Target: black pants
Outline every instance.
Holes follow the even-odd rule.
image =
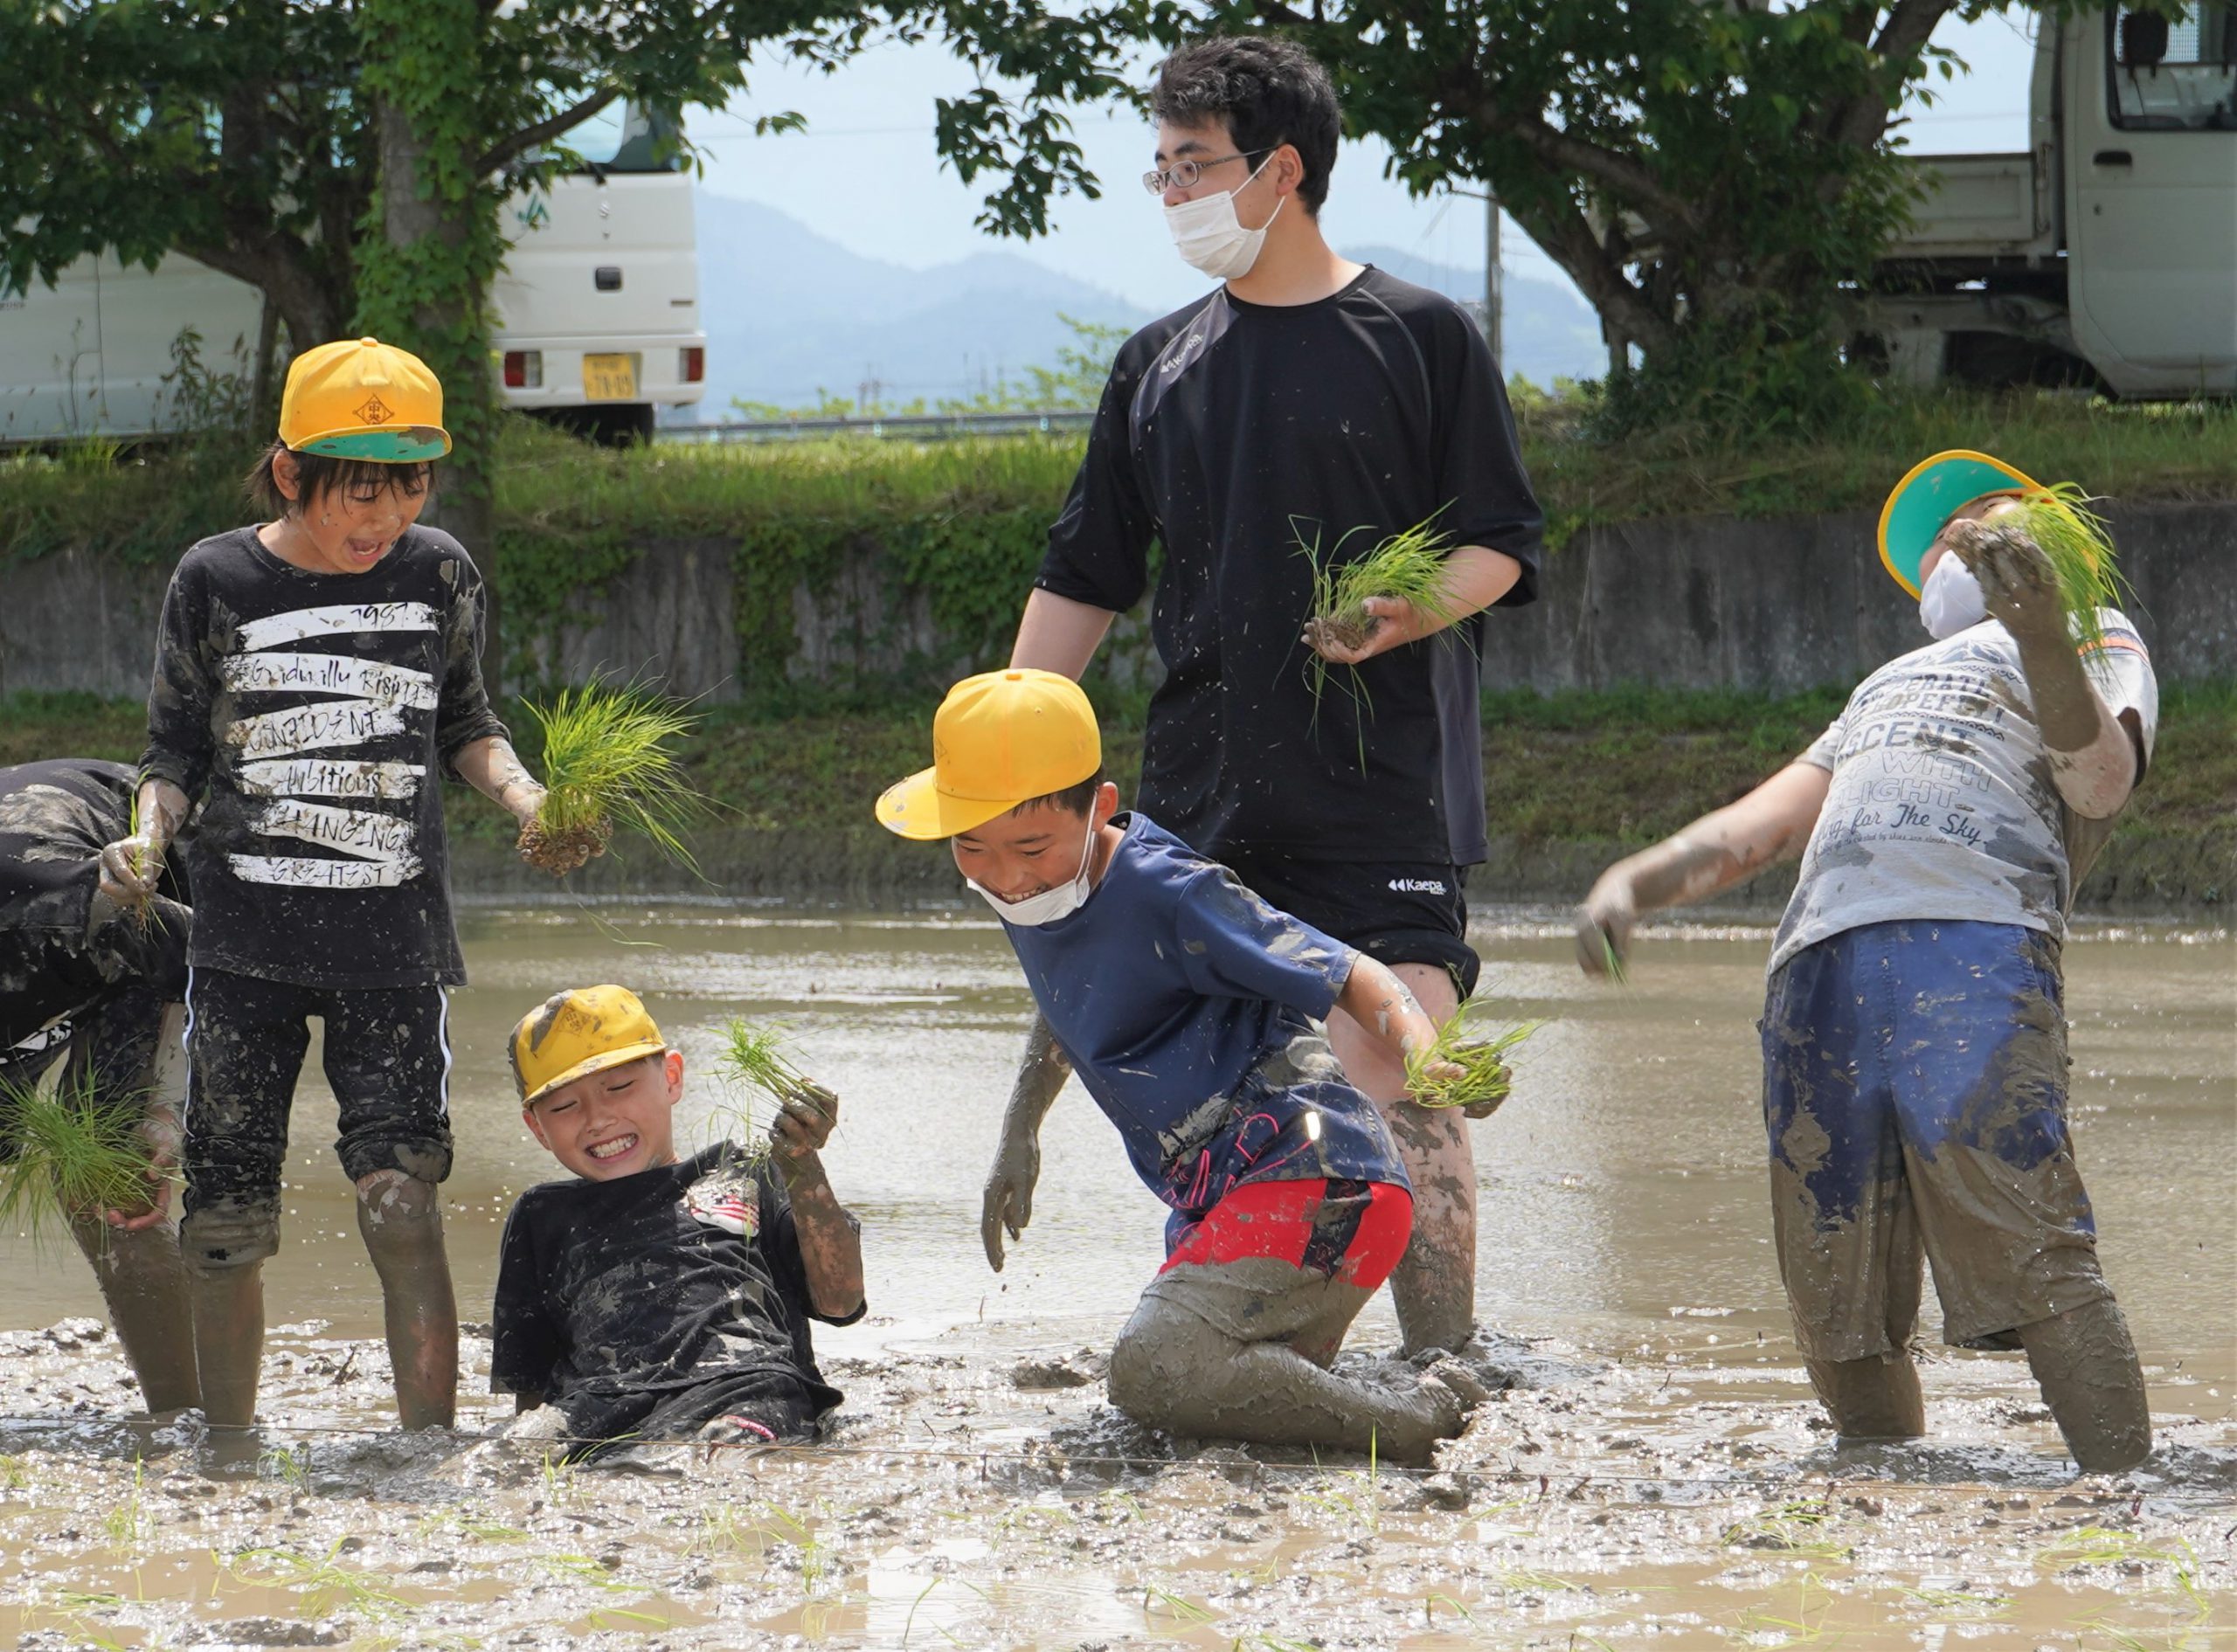
[[[146,1109],[165,1000],[144,986],[114,987],[62,1021],[0,1054],[0,1163],[12,1162],[20,1150],[6,1097],[33,1087],[59,1058],[67,1061],[60,1082],[66,1090],[87,1092],[104,1111],[128,1109],[135,1118]]]
[[[1217,857],[1267,902],[1387,965],[1412,962],[1443,968],[1452,980],[1458,1000],[1467,1001],[1479,979],[1480,959],[1465,940],[1467,913],[1465,888],[1468,868],[1434,863],[1312,861],[1285,854],[1236,849]]]
[[[308,1018],[320,1016],[324,1028],[323,1070],[339,1103],[338,1158],[352,1182],[390,1168],[432,1183],[446,1179],[453,1159],[447,1105],[447,993],[439,986],[330,989],[281,983],[214,969],[195,969],[187,989],[189,1081],[184,1153],[186,1183],[182,1243],[190,1262],[217,1268],[257,1261],[276,1250],[281,1184],[292,1102],[308,1040]]]

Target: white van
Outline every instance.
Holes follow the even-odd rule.
[[[675,156],[661,157],[659,120],[620,102],[571,131],[564,141],[584,163],[547,188],[519,190],[506,207],[510,250],[492,294],[496,371],[505,403],[608,438],[651,432],[656,406],[695,404],[702,397],[706,341],[699,316],[693,179]],[[162,381],[173,366],[173,345],[188,328],[199,333],[206,366],[246,371],[259,334],[263,301],[257,290],[179,255],[166,256],[153,272],[104,255],[81,259],[61,272],[57,287],[0,300],[0,444],[52,441],[87,434],[144,435],[174,427],[180,416]]]

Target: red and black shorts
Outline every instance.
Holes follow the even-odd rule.
[[[1370,1292],[1382,1285],[1402,1258],[1410,1238],[1413,1203],[1409,1191],[1399,1184],[1344,1179],[1314,1179],[1247,1183],[1232,1190],[1200,1220],[1182,1227],[1173,1239],[1160,1275],[1181,1266],[1207,1266],[1259,1258],[1272,1259]]]

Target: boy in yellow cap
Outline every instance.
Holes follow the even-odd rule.
[[[934,765],[889,789],[876,806],[878,819],[903,837],[949,840],[958,867],[1002,920],[1052,1040],[1013,1096],[984,1212],[983,1239],[994,1268],[1029,1218],[1042,1119],[1070,1069],[1118,1130],[1138,1175],[1167,1206],[1167,1260],[1118,1338],[1108,1376],[1112,1400],[1139,1422],[1181,1434],[1349,1448],[1416,1462],[1461,1427],[1465,1404],[1482,1389],[1451,1361],[1387,1384],[1328,1370],[1354,1317],[1407,1249],[1414,1202],[1396,1145],[1375,1104],[1346,1080],[1319,1024],[1340,1005],[1402,1058],[1435,1040],[1436,1026],[1387,967],[1265,904],[1232,875],[1139,813],[1118,813],[1117,789],[1104,779],[1098,722],[1077,684],[1055,673],[1014,668],[966,679],[952,688],[933,721]]]
[[[1880,554],[1935,640],[1874,672],[1810,750],[1748,796],[1603,874],[1578,914],[1579,962],[1589,975],[1622,958],[1640,914],[1706,897],[1800,853],[1800,877],[1772,947],[1762,1034],[1775,1237],[1798,1341],[1817,1393],[1844,1438],[1915,1437],[1925,1427],[1920,1382],[1908,1349],[1921,1300],[1921,1254],[1931,1264],[1950,1344],[2025,1351],[2068,1448],[2086,1472],[2131,1467],[2150,1452],[2150,1417],[2133,1344],[2096,1259],[2094,1223],[2068,1135],[2060,950],[2074,892],[2147,764],[2157,724],[2157,689],[2144,647],[2127,618],[2108,605],[2070,619],[2040,539],[2094,547],[2089,584],[2109,588],[2110,543],[2072,503],[1989,455],[1952,451],[1916,466],[1889,497],[1880,529]]]
[[[447,895],[440,775],[445,768],[528,823],[543,793],[516,757],[481,685],[484,589],[467,552],[447,534],[419,525],[434,460],[448,451],[440,384],[416,356],[367,337],[315,347],[290,365],[275,442],[250,475],[251,495],[270,519],[199,542],[173,574],[161,618],[135,832],[103,851],[103,884],[118,899],[144,900],[191,812],[186,853],[197,902],[187,993],[190,1082],[182,1248],[190,1270],[202,1403],[211,1423],[246,1426],[253,1418],[263,1325],[260,1263],[276,1249],[287,1120],[312,1015],[323,1020],[325,1070],[340,1103],[339,1158],[357,1190],[359,1227],[382,1282],[399,1416],[406,1427],[450,1424],[456,1386],[456,1315],[436,1190],[451,1166],[446,990],[465,979]]]
[[[808,1321],[851,1324],[865,1312],[859,1225],[837,1200],[819,1156],[837,1119],[837,1098],[816,1086],[786,1098],[772,1124],[764,1157],[725,1140],[686,1160],[676,1154],[673,1113],[682,1095],[684,1065],[634,993],[616,985],[562,991],[519,1021],[509,1047],[526,1125],[574,1179],[532,1187],[517,1201],[505,1225],[493,1314],[492,1386],[530,1414],[550,1401],[585,1456],[613,1440],[686,1439],[745,1444],[808,1440],[842,1397],[825,1382],[815,1363]]]

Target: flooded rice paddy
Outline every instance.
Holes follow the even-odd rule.
[[[282,1248],[265,1274],[271,1324],[260,1439],[220,1448],[193,1426],[128,1422],[135,1400],[84,1265],[0,1236],[0,1642],[21,1646],[1332,1648],[1607,1647],[2224,1648],[2237,1644],[2237,950],[2224,932],[2087,929],[2067,951],[2077,1150],[2098,1213],[2103,1261],[2143,1351],[2161,1445],[2151,1465],[2118,1479],[2075,1480],[2019,1359],[1942,1351],[1927,1310],[1929,1441],[1838,1452],[1807,1395],[1770,1259],[1754,1038],[1767,932],[1749,927],[1651,930],[1627,990],[1591,988],[1570,964],[1565,926],[1520,916],[1481,929],[1488,995],[1513,1016],[1551,1019],[1518,1057],[1515,1099],[1473,1130],[1483,1198],[1478,1305],[1489,1361],[1514,1382],[1426,1472],[1163,1439],[1132,1427],[1103,1401],[1100,1354],[1159,1260],[1159,1210],[1077,1089],[1051,1114],[1033,1224],[997,1277],[979,1249],[979,1193],[1030,1006],[1001,934],[970,918],[555,907],[471,912],[464,927],[474,984],[454,1000],[452,1252],[464,1316],[485,1319],[501,1221],[513,1195],[554,1169],[519,1125],[503,1051],[514,1020],[561,985],[631,984],[700,1070],[685,1108],[696,1122],[726,1098],[707,1080],[718,1025],[731,1015],[790,1021],[800,1061],[844,1098],[831,1175],[864,1223],[870,1316],[817,1344],[848,1405],[828,1448],[754,1455],[650,1447],[613,1468],[567,1470],[492,1434],[511,1407],[486,1394],[487,1340],[469,1333],[459,1431],[411,1438],[391,1432],[377,1295],[331,1147],[333,1109],[312,1054],[296,1112]],[[1396,1329],[1380,1301],[1355,1330],[1347,1359],[1388,1351]]]

